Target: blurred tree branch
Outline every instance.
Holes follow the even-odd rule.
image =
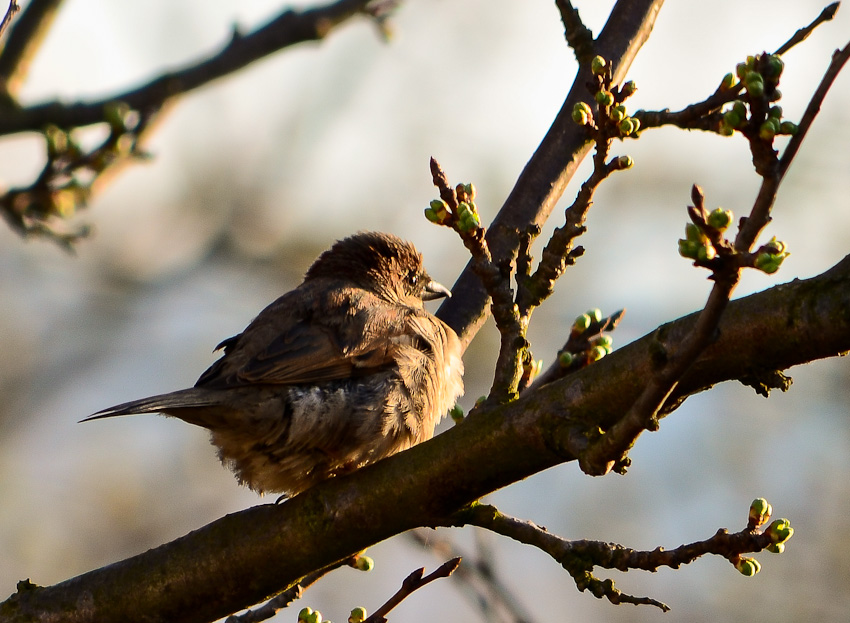
[[[696,313],[667,324],[581,371],[525,394],[513,403],[483,408],[452,429],[430,441],[344,477],[331,479],[281,505],[263,505],[230,515],[177,540],[134,557],[45,588],[27,584],[0,606],[3,622],[50,620],[57,616],[101,623],[134,619],[144,612],[147,621],[210,621],[250,605],[297,583],[302,577],[397,534],[416,527],[455,525],[455,513],[486,494],[562,462],[571,461],[580,452],[588,431],[614,424],[643,390],[643,381],[656,365],[656,345],[659,336],[672,339],[692,332]],[[676,387],[664,410],[669,413],[686,397],[724,381],[749,377],[837,355],[850,349],[850,256],[818,277],[790,282],[730,303],[719,326],[719,337],[701,356]]]
[[[86,236],[86,228],[67,232],[63,221],[84,205],[106,176],[139,156],[146,133],[167,104],[179,96],[222,77],[230,75],[275,52],[299,43],[324,39],[338,26],[357,15],[370,15],[381,23],[387,5],[368,0],[341,0],[321,7],[301,11],[287,10],[252,32],[244,34],[235,29],[230,39],[220,51],[202,60],[162,75],[140,86],[96,100],[72,102],[50,101],[23,107],[14,99],[26,75],[29,63],[50,26],[61,0],[33,0],[10,31],[7,44],[0,55],[0,83],[5,106],[0,107],[0,136],[32,131],[45,133],[47,141],[47,165],[34,183],[26,187],[12,189],[0,196],[0,211],[15,231],[24,236],[35,235],[50,238],[70,249],[79,237]],[[85,154],[76,144],[73,135],[75,129],[99,123],[107,123],[113,131],[109,139]],[[60,154],[65,161],[61,167],[52,166],[55,154],[51,152],[51,135],[56,136],[58,130],[66,135],[61,142],[69,147]],[[131,117],[138,122],[115,125],[115,107],[123,108],[123,118]]]

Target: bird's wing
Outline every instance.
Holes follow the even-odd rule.
[[[349,299],[325,301],[319,307],[322,313],[291,314],[278,307],[277,314],[271,305],[241,334],[227,341],[224,356],[203,374],[196,385],[207,387],[231,387],[258,384],[279,384],[284,385],[319,382],[360,376],[390,365],[409,310],[401,306],[396,314],[383,313],[386,303],[376,299],[365,305],[361,291],[356,304]]]

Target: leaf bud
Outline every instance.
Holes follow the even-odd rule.
[[[614,95],[609,91],[603,90],[595,93],[595,99],[599,105],[605,107],[613,105],[614,101]]]
[[[607,63],[605,59],[601,56],[597,55],[592,59],[591,64],[591,70],[594,75],[600,75],[604,73],[607,67]]]
[[[359,555],[355,562],[355,567],[357,570],[369,572],[374,568],[374,561],[371,557],[364,555]]]
[[[747,73],[744,81],[747,90],[750,95],[754,97],[760,97],[764,95],[765,90],[763,77],[757,72],[751,71]]]
[[[589,327],[591,323],[591,317],[587,314],[582,314],[576,318],[572,326],[572,331],[579,333],[584,332]]]
[[[735,568],[743,575],[749,577],[756,575],[760,571],[761,567],[759,562],[756,559],[748,557],[740,557],[738,561],[735,564]]]
[[[349,623],[361,623],[365,620],[367,616],[367,612],[365,608],[361,607],[357,607],[352,609],[348,620]]]
[[[770,525],[765,532],[770,537],[772,542],[777,544],[785,542],[793,536],[794,530],[791,526],[789,520],[785,519],[775,519]]]
[[[783,121],[780,126],[780,133],[788,135],[794,135],[798,132],[798,127],[796,123],[789,121]]]
[[[623,96],[623,98],[627,98],[633,95],[637,91],[637,87],[635,81],[630,80],[624,83],[620,89],[620,92]]]
[[[568,351],[562,351],[558,353],[558,359],[559,365],[563,368],[567,368],[571,366],[574,360],[573,354]]]
[[[719,89],[724,91],[731,89],[735,82],[735,76],[731,73],[727,73],[722,79],[720,84]]]
[[[722,208],[718,207],[708,215],[707,220],[708,225],[722,232],[728,228],[732,222],[733,218],[733,214],[731,210],[723,210]]]
[[[751,504],[749,511],[749,523],[754,527],[758,527],[764,524],[769,518],[772,513],[772,507],[765,498],[756,498]]]
[[[784,63],[780,57],[776,55],[767,55],[764,64],[764,77],[776,83],[784,70]]]

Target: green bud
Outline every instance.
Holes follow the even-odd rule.
[[[580,105],[576,105],[573,110],[571,115],[574,122],[579,125],[589,125],[593,117],[578,106]]]
[[[685,231],[687,240],[699,243],[701,243],[705,238],[703,234],[697,225],[689,222],[690,223],[686,223]]]
[[[313,615],[313,611],[311,607],[306,607],[301,609],[298,615],[298,622],[306,621],[307,617]]]
[[[634,163],[631,157],[627,155],[617,157],[617,167],[622,170],[624,169],[628,169],[632,167]]]
[[[746,74],[746,76],[744,80],[746,88],[749,94],[754,97],[760,97],[764,95],[764,78],[757,72],[751,71]]]
[[[594,346],[589,350],[587,351],[588,361],[592,363],[601,359],[608,354],[608,350],[601,346]]]
[[[786,245],[784,242],[777,240],[774,235],[771,240],[766,243],[763,247],[764,251],[769,253],[780,254],[785,253],[786,249]]]
[[[468,183],[463,185],[464,191],[470,202],[474,200],[477,194],[477,190],[473,183]]]
[[[431,222],[436,223],[440,223],[441,219],[437,215],[431,207],[424,209],[424,214],[427,219]]]
[[[732,110],[736,112],[742,120],[746,119],[747,115],[747,109],[746,105],[743,101],[739,100],[732,101]]]
[[[735,565],[735,568],[743,575],[749,577],[756,575],[760,570],[760,563],[753,558],[745,557],[740,557],[738,561]]]
[[[637,90],[636,82],[630,80],[625,83],[621,86],[620,92],[623,96],[625,98],[632,96]]]
[[[769,120],[762,123],[759,129],[759,137],[763,140],[770,141],[775,137],[776,131],[775,125]]]
[[[727,90],[731,89],[735,82],[735,76],[731,73],[727,73],[721,81],[719,89],[722,90]]]
[[[784,552],[785,548],[785,543],[769,543],[765,548],[768,552],[780,554]]]
[[[787,519],[777,519],[772,522],[765,532],[770,537],[772,542],[777,544],[785,542],[793,536],[794,530]]]
[[[600,75],[604,73],[606,69],[607,63],[605,59],[601,56],[597,55],[592,59],[591,63],[591,67],[592,73],[596,75]]]
[[[639,121],[632,117],[626,117],[618,124],[618,128],[620,132],[623,136],[627,136],[632,134],[636,132],[639,128]]]
[[[723,210],[722,208],[718,207],[709,214],[707,220],[708,225],[722,232],[728,228],[732,222],[733,218],[733,214],[731,210]]]
[[[572,332],[582,333],[589,327],[591,323],[591,317],[587,314],[582,314],[576,318],[572,326]]]
[[[596,93],[595,99],[599,105],[605,107],[613,105],[614,101],[614,97],[612,93],[608,91],[603,90]]]
[[[374,561],[371,557],[364,555],[359,555],[356,560],[355,567],[357,570],[369,572],[374,568]]]
[[[567,368],[571,366],[574,360],[573,354],[568,351],[562,351],[558,353],[558,359],[559,365],[563,368]]]
[[[612,336],[605,334],[598,336],[591,340],[591,344],[595,346],[600,346],[606,349],[607,353],[610,353],[613,345],[613,341]]]
[[[788,135],[794,135],[798,132],[798,127],[796,123],[789,121],[783,121],[780,126],[780,133]]]
[[[367,616],[367,612],[365,608],[361,607],[357,607],[352,609],[348,620],[349,623],[361,623],[365,620]]]
[[[725,124],[721,124],[717,132],[722,136],[728,137],[734,135],[735,129]]]
[[[772,102],[780,100],[782,96],[781,91],[778,89],[773,89],[773,91],[769,94],[768,101]]]
[[[483,395],[476,399],[475,406],[477,407],[481,405],[486,401],[487,397],[488,396]]]
[[[699,245],[697,252],[697,259],[701,261],[708,261],[713,260],[716,256],[716,249],[710,242],[706,240],[703,244]]]
[[[593,308],[595,309],[587,310],[586,314],[592,322],[599,323],[602,319],[602,311],[598,308]]]
[[[464,417],[464,410],[459,404],[455,404],[449,411],[449,414],[452,420],[456,423],[458,423],[462,421]]]
[[[621,104],[612,108],[610,115],[612,120],[619,123],[621,121],[627,116],[626,106]]]
[[[678,251],[681,256],[688,259],[697,259],[698,250],[701,244],[688,240],[678,239]]]
[[[316,610],[306,616],[303,623],[323,623],[323,616],[320,611]]]
[[[774,254],[763,252],[758,254],[754,262],[754,267],[759,270],[768,274],[772,274],[777,272],[787,254]]]
[[[749,68],[746,63],[738,63],[736,66],[736,75],[739,79],[743,81],[749,71]]]
[[[743,120],[741,116],[737,114],[734,110],[730,110],[723,114],[722,121],[726,126],[733,129],[738,128],[741,124]]]
[[[781,119],[783,112],[782,106],[775,105],[770,108],[768,113],[769,117],[777,119]]]
[[[751,504],[749,511],[749,522],[756,527],[763,525],[769,518],[772,513],[772,508],[765,498],[756,498]]]
[[[764,70],[765,78],[777,82],[783,71],[784,67],[784,63],[780,57],[776,55],[767,55]]]
[[[441,199],[435,199],[430,201],[429,206],[435,214],[441,221],[445,219],[448,215],[448,204]]]

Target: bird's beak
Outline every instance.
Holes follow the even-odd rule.
[[[422,294],[421,299],[427,301],[447,297],[451,298],[451,294],[450,290],[438,282],[431,280],[426,285]]]

